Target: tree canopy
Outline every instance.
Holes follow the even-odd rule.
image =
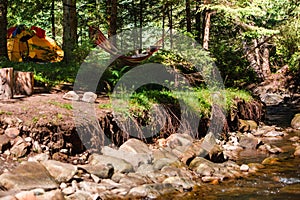
[[[156,26],[166,30],[161,34],[172,34],[172,29],[179,31],[197,40],[215,59],[217,65],[221,71],[226,84],[230,86],[236,86],[244,82],[256,80],[261,81],[265,79],[272,73],[286,65],[295,71],[299,71],[300,50],[299,27],[300,1],[296,0],[207,0],[203,1],[197,0],[155,0],[151,1],[139,0],[109,0],[103,1],[95,0],[0,0],[0,18],[1,22],[0,31],[1,36],[6,35],[5,30],[10,27],[21,24],[29,26],[35,25],[45,29],[47,34],[56,40],[58,44],[62,46],[65,51],[66,61],[70,61],[74,54],[81,54],[76,58],[83,58],[92,46],[88,30],[89,26],[97,26],[108,36],[130,29]],[[141,48],[142,33],[138,32],[135,44],[136,48]],[[0,39],[0,50],[2,56],[6,56],[5,42]],[[74,59],[79,62],[83,59]]]

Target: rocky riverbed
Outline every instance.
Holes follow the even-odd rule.
[[[300,155],[300,134],[296,131],[299,127],[295,125],[291,128],[284,129],[274,126],[259,125],[255,122],[250,120],[240,120],[240,131],[228,132],[228,140],[217,140],[210,152],[206,152],[204,139],[194,139],[187,133],[175,133],[166,138],[157,139],[155,143],[147,144],[137,139],[131,138],[118,147],[111,145],[103,147],[100,152],[93,153],[83,149],[77,150],[82,144],[75,144],[71,126],[64,128],[66,124],[72,123],[71,112],[67,107],[68,102],[58,101],[58,96],[47,96],[47,98],[37,98],[32,100],[36,102],[41,101],[31,108],[26,107],[33,104],[27,99],[25,103],[17,101],[12,103],[7,103],[4,111],[5,102],[0,107],[2,111],[1,118],[0,151],[0,199],[16,199],[21,200],[30,199],[72,199],[76,200],[85,199],[167,199],[171,198],[188,199],[205,198],[198,192],[212,187],[210,186],[226,187],[226,184],[251,177],[259,176],[260,171],[282,162],[278,155],[284,155],[288,159],[298,160]],[[41,106],[60,108],[59,110],[49,109],[52,113],[51,124],[49,122],[49,116],[45,114]],[[284,139],[289,140],[288,145],[284,146],[277,145],[275,141],[280,141]],[[40,117],[36,119],[33,115],[28,118],[28,113],[38,113]],[[29,119],[35,126],[27,125]],[[57,134],[61,132],[68,133],[64,135]],[[213,138],[206,137],[208,142]],[[32,111],[37,108],[40,112]],[[16,106],[23,106],[16,110]],[[48,130],[52,130],[51,135]],[[247,160],[242,158],[252,158]]]
[[[33,153],[29,156],[17,159],[13,155],[16,143],[2,153],[0,157],[1,163],[5,167],[0,174],[0,183],[2,191],[0,195],[1,199],[110,199],[153,199],[162,198],[166,195],[171,196],[177,196],[183,193],[190,193],[202,187],[208,187],[204,184],[218,185],[230,181],[256,174],[261,169],[280,162],[278,158],[273,156],[293,149],[295,155],[289,155],[299,160],[300,151],[299,136],[294,136],[289,138],[294,145],[282,148],[269,144],[268,140],[279,140],[289,136],[288,132],[272,126],[264,126],[258,128],[250,133],[231,133],[228,142],[218,141],[214,148],[206,157],[202,157],[204,151],[202,147],[203,140],[195,140],[187,134],[174,134],[166,139],[159,139],[156,144],[148,145],[136,139],[130,139],[118,148],[113,148],[105,146],[99,154],[84,153],[73,157],[73,162],[62,162],[60,158],[50,157],[48,149],[38,153]],[[239,163],[235,162],[239,156],[253,157],[253,154],[267,158],[260,162]],[[33,145],[33,141],[25,139],[27,145]],[[65,154],[62,150],[61,156]]]

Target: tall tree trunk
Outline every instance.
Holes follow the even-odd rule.
[[[265,41],[263,37],[261,40],[255,39],[252,41],[254,45],[248,46],[245,41],[244,44],[244,51],[246,55],[246,57],[250,64],[250,66],[254,71],[257,75],[261,82],[262,81],[266,80],[269,76],[271,74],[269,60],[269,50]],[[260,43],[257,42],[261,41],[260,42]]]
[[[264,77],[264,79],[268,78],[270,75],[271,74],[269,60],[269,50],[267,44],[264,44],[262,47],[262,73]]]
[[[201,15],[200,8],[201,0],[196,0],[196,9],[195,24],[196,28],[195,26],[197,34],[196,35],[196,41],[200,43],[201,43],[202,34],[201,27]]]
[[[64,62],[69,63],[74,59],[73,55],[73,51],[76,46],[77,42],[77,25],[76,6],[76,0],[63,0],[63,42],[64,58]]]
[[[191,11],[190,4],[190,0],[186,0],[186,24],[187,32],[191,32],[190,33],[192,32],[191,21]]]
[[[137,23],[138,17],[136,12],[134,12],[132,13],[133,17],[134,25],[134,30],[133,34],[134,34],[133,39],[134,45],[133,43],[134,47],[135,51],[137,48],[138,37],[137,36],[137,27],[138,27]],[[132,0],[132,8],[130,9],[135,10],[136,6],[135,4],[135,0]]]
[[[55,41],[56,34],[55,31],[56,33],[55,26],[55,11],[54,13],[55,9],[55,0],[52,0],[51,9],[51,18],[52,32],[52,37]]]
[[[165,16],[166,8],[164,4],[163,6],[162,13],[163,11],[162,20],[162,47],[164,50],[165,40]]]
[[[254,54],[256,61],[257,70],[259,70],[261,65],[260,56],[261,58],[260,53],[260,48],[258,46],[258,39],[254,39],[253,42],[255,50],[255,54]]]
[[[204,26],[203,29],[203,48],[206,50],[210,49],[209,48],[209,40],[210,26],[211,12],[209,11],[205,11],[203,26]]]
[[[142,49],[142,41],[143,43],[142,38],[143,38],[142,36],[143,20],[143,13],[144,1],[142,0],[140,0],[139,16],[139,23],[140,27],[139,31],[140,29],[139,34],[139,39],[140,41],[139,48]]]
[[[173,8],[171,3],[169,6],[168,4],[168,18],[169,22],[170,36],[170,46],[172,49],[173,45]]]
[[[7,50],[7,7],[8,1],[6,0],[0,0],[0,58],[3,57],[7,58],[8,57]]]
[[[206,50],[208,50],[209,42],[210,23],[211,19],[211,14],[212,14],[210,10],[205,8],[203,12],[203,32],[202,36],[204,37],[202,38],[203,44],[203,48]],[[210,4],[210,0],[204,0],[204,5],[208,5]]]
[[[111,0],[111,7],[110,14],[109,31],[109,37],[114,36],[118,33],[117,32],[117,13],[118,1],[116,0]],[[114,37],[112,38],[112,42],[116,47],[116,38]]]

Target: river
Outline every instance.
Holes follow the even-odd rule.
[[[235,180],[228,180],[216,185],[208,184],[204,184],[195,191],[194,191],[172,199],[216,199],[229,200],[234,199],[249,200],[264,199],[262,200],[300,199],[300,158],[293,156],[295,148],[291,145],[296,142],[293,142],[288,139],[294,136],[300,137],[300,131],[294,131],[288,132],[288,135],[278,140],[268,140],[267,142],[275,145],[283,149],[284,153],[272,155],[280,160],[277,164],[269,165],[255,173],[241,179]],[[282,105],[281,107],[268,107],[266,110],[266,119],[265,123],[269,125],[276,125],[284,129],[288,128],[291,120],[295,113],[300,113],[299,107]],[[261,163],[264,159],[270,155],[259,153],[255,150],[251,151],[245,152],[238,157],[237,164],[250,163]]]

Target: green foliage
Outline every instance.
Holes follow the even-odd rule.
[[[33,72],[34,74],[34,78],[36,82],[35,85],[37,86],[41,86],[52,87],[58,84],[65,82],[69,83],[73,83],[75,80],[79,66],[79,65],[75,63],[71,65],[67,65],[63,63],[42,63],[24,62],[16,63],[18,62],[3,61],[5,62],[0,62],[0,68],[12,67],[15,70],[20,71]]]
[[[239,90],[230,88],[223,91],[216,92],[208,89],[200,88],[193,89],[182,92],[171,91],[165,88],[159,89],[150,89],[144,86],[134,93],[130,98],[128,110],[117,110],[126,113],[126,115],[132,115],[136,117],[140,117],[144,115],[145,111],[147,114],[155,104],[170,105],[180,106],[179,105],[180,102],[186,104],[190,110],[196,113],[201,117],[210,117],[212,105],[214,102],[226,110],[229,111],[232,106],[234,106],[234,99],[241,99],[248,102],[254,99],[249,92],[243,90]],[[214,95],[219,95],[224,94],[223,99],[222,97],[219,102],[215,99]]]
[[[73,108],[71,104],[67,103],[63,103],[51,100],[47,102],[50,104],[61,108],[63,108],[68,110],[72,110]]]
[[[275,61],[277,65],[282,66],[286,64],[288,64],[293,71],[297,71],[300,67],[299,65],[300,61],[300,9],[298,9],[298,13],[295,17],[288,21],[280,27],[281,31],[280,37],[275,38],[276,50],[276,59]]]

